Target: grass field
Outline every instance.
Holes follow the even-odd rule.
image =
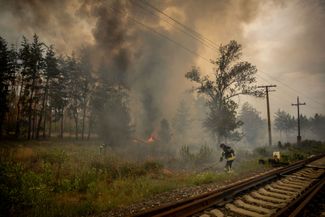
[[[226,180],[230,177],[237,177],[263,167],[257,163],[257,159],[264,155],[268,156],[272,149],[268,148],[263,148],[252,154],[238,152],[238,161],[234,165],[237,172],[229,174],[213,169],[203,171],[198,169],[198,158],[191,156],[185,159],[178,158],[164,160],[153,156],[147,153],[148,157],[127,157],[127,152],[116,152],[111,150],[99,151],[99,141],[81,142],[52,140],[54,141],[35,141],[31,142],[21,141],[9,141],[1,143],[0,154],[0,191],[1,197],[0,216],[72,216],[85,215],[127,206],[159,193],[182,187],[199,185]],[[311,146],[309,142],[307,147],[286,147],[284,156],[286,161],[293,161],[314,153],[324,152],[324,144],[318,143]],[[186,165],[186,170],[182,169],[181,165]],[[200,151],[201,155],[208,152]],[[223,162],[218,168],[222,168]],[[191,158],[194,163],[190,164]],[[212,158],[213,163],[216,158]]]

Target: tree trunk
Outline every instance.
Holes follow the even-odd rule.
[[[0,123],[0,139],[1,139],[3,134],[2,133],[2,128],[3,124],[4,120],[3,122],[4,118],[4,115],[1,114]]]
[[[35,84],[35,79],[34,77],[32,81],[31,92],[29,105],[29,109],[28,124],[28,140],[31,139],[33,131],[32,121],[34,120],[33,115],[34,113],[32,112],[33,108],[33,100]],[[35,71],[34,73],[36,73]]]
[[[42,112],[41,112],[39,117],[38,120],[36,131],[36,139],[39,139],[39,135],[42,121],[43,117]]]
[[[52,109],[50,106],[49,115],[49,126],[48,137],[51,138],[52,124]]]
[[[21,78],[22,79],[21,82],[18,98],[17,106],[17,110],[16,125],[15,135],[17,139],[20,135],[20,110],[21,98],[24,82],[23,84],[23,79]]]
[[[35,104],[33,109],[34,113],[33,111],[32,126],[32,139],[35,139],[36,137],[36,125],[38,117],[36,113],[36,104]]]
[[[43,128],[43,132],[42,137],[45,138],[46,138],[46,129],[47,115],[47,110],[45,107],[44,114]]]
[[[64,128],[63,130],[64,124],[63,123],[64,119],[64,115],[63,108],[61,110],[61,118],[60,133],[60,138],[63,139],[63,132]]]
[[[47,77],[45,88],[44,94],[42,102],[42,109],[41,109],[38,121],[36,136],[36,139],[39,139],[39,136],[42,122],[43,118],[44,115],[45,117],[45,105],[47,92],[48,87],[48,83],[49,81]],[[45,129],[42,131],[45,132]],[[44,117],[44,119],[46,118]],[[44,133],[43,134],[44,136]]]
[[[88,129],[88,133],[87,140],[90,140],[91,134],[91,129],[92,125],[91,114],[89,117],[88,123],[89,121]]]
[[[82,123],[82,140],[84,140],[84,134],[85,122],[86,110],[87,104],[85,101],[83,111],[83,116],[82,120],[83,118]]]
[[[29,141],[31,139],[31,135],[32,125],[32,112],[30,111],[32,111],[31,107],[31,103],[30,102],[29,109],[28,124],[28,137],[27,137]]]
[[[77,141],[78,138],[78,114],[75,114],[75,137]]]

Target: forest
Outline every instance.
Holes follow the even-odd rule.
[[[108,77],[104,67],[93,67],[89,52],[81,50],[79,55],[57,55],[54,45],[47,45],[35,34],[31,40],[24,37],[20,43],[9,45],[4,38],[0,38],[1,60],[1,91],[0,137],[24,138],[29,140],[54,137],[62,138],[67,136],[82,140],[89,139],[93,136],[102,138],[105,142],[113,147],[128,144],[134,140],[135,126],[130,110],[132,93],[122,74],[114,73]],[[220,78],[226,81],[228,85],[215,84],[223,89],[213,93],[213,82],[206,77],[200,78],[196,67],[186,74],[187,78],[201,85],[195,91],[200,94],[198,99],[188,97],[183,99],[174,113],[172,120],[161,118],[160,129],[160,136],[163,141],[168,143],[171,139],[171,135],[179,136],[190,130],[191,118],[189,100],[196,101],[200,106],[202,123],[193,123],[197,125],[203,125],[212,136],[220,141],[229,138],[237,141],[243,138],[250,144],[263,144],[258,139],[265,135],[265,122],[256,109],[247,103],[242,106],[241,111],[237,111],[238,104],[230,98],[239,94],[262,95],[253,86],[247,89],[239,87],[248,83],[253,83],[255,70],[252,66],[240,63],[239,73],[251,70],[238,84],[237,90],[231,89],[226,79],[231,79],[231,72]],[[274,115],[274,130],[279,133],[279,140],[288,142],[297,129],[296,118],[283,110],[278,110]],[[316,114],[312,117],[300,116],[303,134],[311,138],[323,140],[324,118],[323,114]],[[151,95],[146,95],[142,100],[144,105],[148,107],[147,118],[152,120],[156,119],[157,113],[151,102]],[[140,138],[148,139],[153,134],[158,134],[158,130],[150,123],[141,132]],[[205,118],[204,113],[210,110],[209,116]],[[223,90],[224,96],[218,96]],[[220,112],[228,115],[217,115]],[[232,79],[237,78],[235,74]],[[220,97],[219,101],[215,96]],[[224,92],[229,88],[229,92]]]
[[[211,192],[242,181],[260,177],[286,166],[325,152],[324,69],[324,3],[318,0],[305,1],[189,0],[166,1],[158,0],[123,0],[101,1],[78,0],[44,1],[0,0],[0,217],[76,217],[132,216],[137,213]],[[301,101],[300,116],[294,103],[298,96]],[[274,179],[288,178],[279,173]],[[253,209],[249,209],[262,213],[260,207]],[[297,140],[299,128],[302,140]]]

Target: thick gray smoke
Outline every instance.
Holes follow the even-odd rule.
[[[106,77],[107,82],[118,83],[127,86],[130,92],[132,117],[137,128],[137,133],[146,136],[158,126],[161,119],[165,118],[170,121],[174,115],[182,94],[192,86],[183,76],[193,65],[201,66],[203,72],[211,72],[211,65],[201,58],[186,51],[179,46],[167,39],[158,35],[154,31],[158,32],[209,59],[217,56],[216,49],[209,49],[171,25],[165,22],[166,18],[161,14],[154,12],[151,8],[136,0],[112,1],[68,0],[56,1],[46,0],[0,0],[0,35],[15,44],[19,40],[19,36],[24,35],[29,37],[35,32],[48,44],[54,44],[58,52],[62,54],[70,54],[74,51],[87,53],[95,71],[100,70]],[[247,27],[261,17],[261,11],[285,8],[297,5],[296,10],[302,13],[303,7],[298,6],[299,1],[293,1],[285,4],[281,1],[264,2],[256,0],[223,0],[219,1],[211,0],[198,1],[194,0],[163,1],[157,0],[148,2],[191,28],[196,30],[217,43],[228,43],[230,39],[234,39],[244,44],[244,48],[252,56],[261,54],[258,45],[252,42],[253,37],[247,39]],[[312,49],[314,45],[312,36],[323,35],[324,31],[319,27],[318,22],[309,19],[305,22],[313,34],[308,35],[309,42],[303,46]],[[283,60],[290,63],[289,68],[293,60],[301,60],[305,55],[301,52],[292,52],[297,46],[289,43],[284,49],[294,54],[292,58],[285,52],[286,57],[279,61],[284,65]],[[322,46],[318,46],[315,59],[319,63],[320,55],[319,49],[325,46],[321,42]],[[314,0],[311,9],[316,7],[321,1]],[[318,9],[317,17],[325,17],[318,11],[324,11],[324,7]],[[318,70],[322,64],[314,64],[313,68]],[[301,44],[305,44],[299,36],[296,40]],[[147,26],[134,22],[133,18]],[[308,60],[312,60],[312,55],[308,53]]]

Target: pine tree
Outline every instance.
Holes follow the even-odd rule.
[[[10,88],[11,82],[14,75],[14,71],[11,63],[10,62],[10,53],[8,49],[6,41],[2,38],[0,36],[0,137],[2,137],[3,127],[5,120],[5,116],[8,111],[10,102],[9,100]]]

